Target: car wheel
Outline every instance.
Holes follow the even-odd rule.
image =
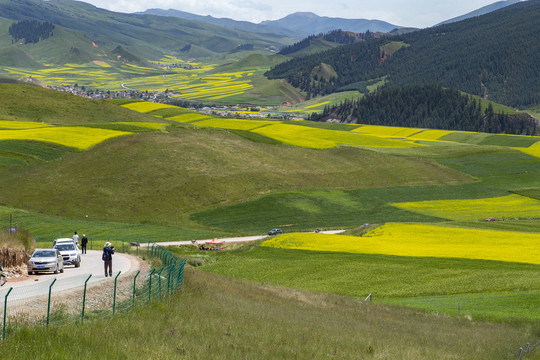
[[[32,271],[28,271],[28,275],[33,275],[33,272]]]
[[[60,273],[64,273],[64,270],[63,265],[61,269],[60,268]]]
[[[74,264],[76,268],[80,267],[80,261],[75,262]]]
[[[57,263],[55,270],[54,269],[54,274],[58,274],[59,272],[58,268],[58,264]]]

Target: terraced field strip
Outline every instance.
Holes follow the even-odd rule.
[[[59,144],[65,146],[72,147],[80,150],[84,150],[94,146],[106,140],[117,137],[132,134],[131,132],[120,131],[77,126],[71,127],[53,126],[51,127],[44,127],[31,129],[9,130],[0,130],[0,140],[28,140],[41,141]]]
[[[394,203],[393,206],[418,213],[437,217],[460,221],[468,221],[481,220],[492,217],[500,219],[503,218],[511,219],[522,218],[540,218],[540,200],[513,194],[507,196],[490,198],[459,200],[436,200],[416,202],[412,202]]]
[[[175,108],[175,106],[166,104],[151,102],[142,101],[140,102],[134,102],[126,104],[121,105],[122,107],[139,112],[144,113],[148,113],[156,110],[170,108]]]
[[[38,122],[20,121],[0,120],[0,129],[30,129],[35,128],[52,127],[53,125]]]
[[[530,146],[525,148],[524,147],[514,148],[521,151],[527,154],[540,158],[540,142],[536,142],[536,143]]]
[[[264,126],[271,125],[278,123],[277,121],[264,121],[250,120],[234,119],[230,119],[212,118],[214,119],[202,120],[193,124],[197,126],[212,127],[235,130],[253,130]]]
[[[412,142],[392,139],[387,139],[380,137],[344,131],[328,130],[297,125],[281,124],[277,124],[253,130],[253,132],[269,137],[290,145],[298,146],[307,148],[322,149],[332,148],[338,146],[338,144],[366,147],[381,148],[408,148],[421,145],[412,144]]]
[[[540,234],[489,230],[469,229],[430,225],[394,223],[388,223],[360,237],[309,233],[294,233],[281,235],[265,242],[261,246],[278,248],[338,252],[389,255],[415,257],[454,258],[487,260],[522,263],[540,264]]]

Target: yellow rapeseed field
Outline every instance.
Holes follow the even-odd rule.
[[[252,130],[264,126],[268,125],[272,125],[278,123],[277,121],[260,121],[254,120],[232,119],[228,119],[215,118],[211,119],[195,122],[194,125],[206,127],[213,127],[226,129],[243,130]]]
[[[75,126],[71,127],[54,126],[52,127],[46,127],[29,129],[13,130],[0,130],[0,140],[29,140],[49,142],[75,148],[82,150],[87,149],[109,139],[130,134],[130,132],[126,132],[96,128],[92,128]]]
[[[143,113],[147,113],[156,110],[167,108],[175,108],[175,106],[166,104],[150,102],[140,101],[142,102],[135,102],[122,105],[121,106],[129,109],[132,110]]]
[[[33,128],[50,127],[54,125],[36,122],[20,121],[19,121],[0,120],[0,128],[3,129],[29,129]]]
[[[338,252],[391,255],[398,256],[476,259],[523,263],[540,264],[540,234],[487,230],[457,228],[431,225],[392,223],[388,223],[366,234],[362,237],[308,233],[294,233],[281,235],[263,242],[262,246],[278,248]]]
[[[170,117],[167,117],[167,121],[168,120],[184,123],[189,123],[195,121],[199,121],[205,119],[211,118],[211,116],[205,114],[195,113],[186,113],[184,114],[178,115]]]
[[[498,218],[523,218],[540,217],[540,201],[538,200],[514,194],[508,196],[489,198],[457,200],[438,200],[415,202],[394,203],[393,206],[415,212],[437,217],[454,220],[461,221],[479,220],[491,217]]]
[[[527,148],[513,148],[519,150],[527,154],[540,158],[540,142],[537,142]]]
[[[253,130],[255,132],[268,137],[273,138],[287,144],[303,147],[319,149],[333,148],[339,144],[356,146],[380,148],[407,148],[417,146],[411,142],[385,138],[352,132],[322,129],[296,125],[282,124],[277,124]]]

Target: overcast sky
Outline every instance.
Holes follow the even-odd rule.
[[[495,2],[497,0],[453,0],[449,1],[437,0],[338,0],[334,1],[310,0],[151,0],[85,0],[84,2],[90,3],[98,7],[114,11],[127,13],[141,11],[151,8],[170,9],[176,9],[200,15],[210,15],[214,17],[225,17],[237,20],[244,20],[257,23],[264,20],[275,20],[295,12],[312,12],[320,16],[339,17],[353,19],[374,19],[386,21],[394,25],[418,27],[422,28],[432,26],[440,22],[472,11]]]

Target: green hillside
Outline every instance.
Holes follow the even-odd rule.
[[[146,115],[124,109],[105,101],[91,100],[65,93],[49,90],[34,86],[6,84],[0,84],[0,97],[4,100],[0,108],[0,120],[11,120],[45,122],[51,124],[64,124],[68,125],[126,121],[160,121]]]
[[[0,13],[5,18],[15,20],[31,19],[50,22],[56,25],[82,33],[100,46],[111,50],[119,45],[125,46],[132,52],[151,60],[157,60],[164,54],[181,55],[181,49],[188,44],[196,44],[214,53],[233,50],[238,44],[250,43],[259,48],[286,43],[290,41],[279,35],[249,33],[222,27],[179,18],[148,15],[140,15],[111,12],[83,2],[68,0],[54,0],[50,1],[32,0],[23,0],[15,2],[10,0],[1,0],[0,5]]]
[[[536,41],[540,10],[540,0],[531,0],[518,3],[488,14],[458,22],[426,29],[402,35],[370,40],[340,47],[310,56],[292,60],[275,66],[267,75],[271,78],[285,78],[294,85],[313,95],[325,94],[340,90],[348,85],[386,77],[387,86],[399,86],[423,84],[437,84],[444,87],[453,88],[510,106],[524,108],[540,103],[540,89],[538,83],[538,73],[535,60],[540,54]],[[317,82],[311,74],[313,69],[321,63],[329,64],[339,75],[333,82]],[[387,43],[398,41],[406,45],[391,55],[383,51]]]
[[[49,246],[51,237],[83,230],[99,243],[106,238],[119,243],[199,239],[263,233],[278,225],[287,232],[346,227],[356,243],[376,243],[376,236],[357,236],[380,230],[379,225],[394,222],[416,227],[442,225],[464,231],[489,230],[503,237],[516,230],[520,238],[539,236],[540,148],[536,137],[294,121],[255,120],[222,118],[162,104],[127,100],[97,101],[27,85],[0,84],[0,126],[0,182],[0,224],[7,226],[10,216],[39,239],[38,246]],[[170,298],[103,320],[103,313],[88,312],[88,320],[64,327],[10,327],[1,357],[16,359],[51,350],[44,358],[103,356],[103,343],[111,345],[109,356],[123,358],[277,358],[356,358],[431,359],[515,358],[518,348],[538,340],[538,263],[461,258],[348,253],[346,245],[333,252],[260,247],[257,243],[228,245],[223,251],[200,251],[193,245],[171,249],[199,268],[187,270],[183,291]],[[9,138],[18,132],[42,134],[48,128],[53,135],[62,136],[61,129],[88,132],[92,130],[122,131],[121,135],[82,148],[46,141]],[[104,338],[89,336],[84,345],[68,352],[59,342],[80,341],[81,333],[102,334]],[[423,204],[434,202],[440,205],[431,214],[397,205],[405,203]],[[478,208],[472,219],[461,219],[474,207]],[[497,212],[497,222],[479,221]],[[145,113],[131,111],[119,105],[129,106]],[[373,303],[363,301],[372,292]],[[489,250],[501,245],[486,243]],[[478,240],[467,238],[467,245]],[[538,251],[532,243],[530,253]]]

